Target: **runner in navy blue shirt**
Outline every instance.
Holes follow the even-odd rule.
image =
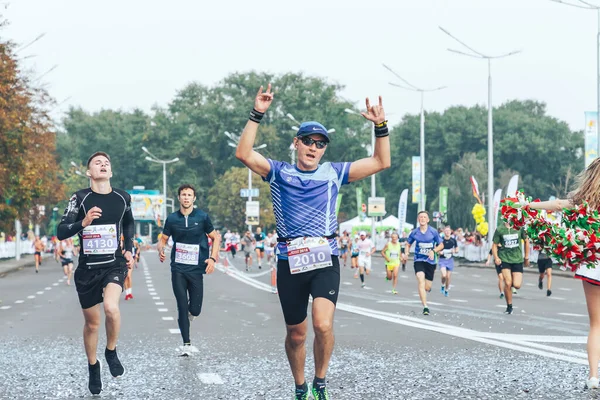
[[[406,250],[402,257],[406,258],[412,244],[416,242],[414,256],[414,268],[418,286],[419,296],[423,305],[423,315],[429,315],[429,309],[427,305],[427,291],[430,293],[436,267],[436,253],[444,248],[443,242],[439,235],[438,231],[428,225],[429,221],[429,215],[427,211],[420,211],[418,214],[418,220],[419,226],[411,232],[407,239]]]
[[[296,385],[295,399],[308,399],[308,387],[305,380],[304,369],[306,352],[305,343],[308,328],[307,311],[309,296],[313,297],[312,320],[314,333],[315,375],[313,382],[312,394],[315,399],[329,399],[325,379],[334,343],[333,320],[340,282],[340,272],[336,237],[337,223],[335,209],[337,196],[342,185],[367,177],[389,167],[391,163],[387,123],[380,96],[379,104],[372,107],[366,99],[367,112],[361,114],[375,125],[376,145],[372,156],[355,162],[327,162],[319,164],[330,141],[329,132],[318,122],[306,122],[301,124],[292,144],[298,153],[296,166],[285,162],[267,159],[253,149],[259,123],[273,101],[270,83],[265,94],[260,87],[257,94],[252,112],[240,139],[235,156],[270,184],[278,238],[277,287],[287,329],[285,348]]]
[[[180,203],[180,210],[169,215],[166,219],[162,235],[157,247],[160,261],[163,262],[166,258],[164,251],[170,236],[174,242],[171,251],[171,261],[172,285],[178,308],[178,322],[183,341],[182,356],[189,356],[198,351],[190,342],[190,322],[200,315],[203,299],[203,275],[213,273],[220,246],[220,236],[215,230],[208,215],[203,210],[195,209],[193,205],[196,199],[196,192],[193,186],[186,184],[179,186],[178,199]],[[212,255],[209,256],[208,236],[212,241]]]

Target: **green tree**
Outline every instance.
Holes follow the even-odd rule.
[[[23,222],[41,223],[45,217],[40,213],[38,205],[46,205],[54,203],[62,189],[58,177],[58,169],[55,158],[55,135],[52,123],[46,112],[53,102],[45,90],[34,85],[28,75],[21,70],[13,52],[14,44],[0,40],[0,116],[0,152],[2,156],[0,162],[0,230],[12,231],[15,219],[19,219]]]
[[[208,207],[211,216],[214,216],[213,224],[232,229],[236,229],[240,231],[245,230],[245,205],[247,198],[240,197],[240,189],[248,187],[248,171],[246,168],[232,167],[220,177],[210,189],[208,196]],[[275,227],[275,219],[272,204],[269,185],[265,182],[258,175],[253,173],[252,176],[252,188],[258,188],[260,193],[259,198],[253,198],[254,201],[258,200],[260,203],[260,213],[259,222],[264,231],[274,229]]]

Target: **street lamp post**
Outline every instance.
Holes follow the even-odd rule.
[[[488,245],[492,245],[493,231],[496,225],[496,216],[494,213],[493,196],[494,192],[494,174],[493,151],[493,118],[492,95],[491,59],[495,59],[508,57],[520,53],[521,50],[514,51],[495,56],[489,56],[475,50],[453,35],[443,28],[439,27],[442,31],[470,51],[470,53],[452,49],[448,49],[449,51],[460,55],[487,60],[488,64],[488,184],[487,197],[488,205],[487,210],[489,225],[487,238]]]
[[[426,210],[425,197],[425,129],[424,102],[424,93],[438,91],[446,88],[446,86],[442,86],[431,89],[423,89],[412,84],[403,78],[388,66],[383,63],[383,67],[385,68],[402,81],[406,85],[402,85],[390,82],[390,85],[404,89],[420,93],[421,99],[420,122],[420,186],[419,207],[419,211]]]
[[[238,147],[240,136],[225,131],[224,133],[230,140],[227,144],[231,147],[236,148]],[[248,186],[249,192],[248,201],[252,201],[252,195],[251,197],[252,189],[252,170],[248,167]],[[262,144],[253,148],[255,151],[266,148],[268,144]],[[252,233],[252,227],[249,223],[248,230]]]
[[[598,122],[600,119],[600,6],[595,5],[587,1],[579,0],[578,4],[569,3],[565,1],[559,0],[549,0],[554,2],[574,7],[579,8],[590,10],[596,10],[597,14],[597,24],[596,47],[596,65],[597,69],[596,73],[597,83],[597,105],[596,109],[597,113],[596,125],[597,135],[597,157],[600,157],[600,130],[598,127]]]
[[[150,156],[145,156],[145,160],[156,163],[162,164],[163,168],[163,199],[162,210],[163,224],[166,219],[167,215],[166,205],[167,197],[167,184],[166,165],[172,163],[179,161],[179,157],[169,160],[161,160],[150,152],[148,150],[145,146],[141,146],[142,150]]]

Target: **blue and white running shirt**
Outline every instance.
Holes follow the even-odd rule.
[[[320,164],[315,171],[302,171],[286,162],[267,159],[271,167],[267,177],[262,179],[270,184],[273,205],[276,221],[276,228],[278,237],[292,239],[305,236],[312,237],[325,237],[333,235],[338,227],[335,211],[337,198],[341,185],[348,183],[350,163],[346,162],[327,163]],[[287,244],[280,242],[277,246],[277,253],[281,259],[287,259]],[[328,240],[333,255],[338,255],[337,241],[333,238]]]

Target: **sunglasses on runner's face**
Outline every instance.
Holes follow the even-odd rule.
[[[308,147],[312,146],[313,142],[315,144],[317,149],[322,149],[326,147],[328,143],[324,140],[315,140],[309,137],[305,136],[301,138],[302,143]]]

